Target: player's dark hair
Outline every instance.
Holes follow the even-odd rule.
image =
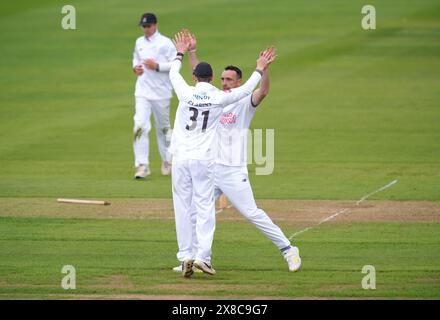
[[[236,72],[238,76],[238,80],[241,79],[242,79],[242,72],[238,67],[230,65],[230,66],[225,67],[224,70],[229,70],[234,71]]]
[[[196,76],[197,81],[200,82],[208,82],[208,83],[212,81],[212,76],[210,77],[198,77]]]
[[[196,77],[198,82],[211,82],[212,80],[213,72],[212,68],[210,64],[206,62],[199,62],[193,71],[193,75]]]

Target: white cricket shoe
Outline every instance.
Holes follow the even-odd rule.
[[[190,259],[182,262],[182,274],[185,278],[189,278],[194,272],[193,270],[193,266],[194,260]]]
[[[163,161],[161,168],[161,171],[162,175],[170,175],[171,171],[171,164],[167,161]]]
[[[194,262],[194,266],[205,273],[207,273],[211,275],[215,275],[216,273],[217,272],[213,269],[212,265],[210,265],[200,260],[195,260]]]
[[[181,273],[183,272],[183,268],[181,263],[180,265],[173,268],[172,270],[177,273]],[[193,272],[196,273],[202,273],[202,271],[198,269],[193,266]]]
[[[299,253],[299,251],[297,247],[291,247],[291,248],[283,253],[284,257],[288,264],[289,270],[290,271],[294,272],[300,269],[301,265],[301,259]]]
[[[143,179],[151,174],[151,172],[148,165],[141,164],[136,168],[135,179]]]

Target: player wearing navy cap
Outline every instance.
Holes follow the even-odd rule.
[[[172,87],[168,75],[172,61],[176,54],[175,47],[170,39],[160,34],[158,30],[157,17],[152,13],[144,13],[141,18],[139,24],[142,28],[144,34],[136,40],[133,56],[133,70],[137,77],[135,92],[134,140],[133,144],[136,170],[135,179],[141,179],[146,177],[151,174],[149,162],[149,132],[151,128],[150,118],[152,112],[155,119],[157,142],[162,162],[161,171],[164,176],[170,174],[171,168],[167,153],[167,149],[169,144],[170,128],[169,114],[172,95]]]

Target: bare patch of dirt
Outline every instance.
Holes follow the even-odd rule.
[[[438,286],[436,287],[440,287],[440,275],[439,277],[435,277],[429,277],[417,278],[415,282],[420,283],[428,284]]]
[[[77,218],[112,219],[110,218],[125,219],[174,219],[173,205],[171,199],[114,199],[110,201],[111,204],[106,206],[100,205],[58,203],[56,199],[47,199],[33,198],[29,199],[11,198],[0,198],[0,216],[37,217]],[[89,200],[104,200],[102,199],[86,199]]]
[[[184,295],[156,295],[134,294],[114,294],[108,295],[102,294],[74,294],[70,295],[49,295],[49,298],[68,300],[66,299],[81,300],[205,300],[220,299],[217,297],[196,296]]]
[[[135,294],[57,294],[44,295],[44,299],[57,300],[232,300],[236,301],[245,300],[386,300],[389,298],[379,297],[332,297],[310,296],[291,297],[281,296],[236,296],[232,295],[218,296],[205,296],[183,295],[157,295]],[[18,295],[0,294],[0,298],[4,299],[37,300],[41,300],[42,296],[39,294],[20,294]],[[399,300],[414,300],[414,298],[402,297],[392,297]]]
[[[64,296],[50,295],[57,299],[66,299],[89,300],[109,300],[107,299],[116,300],[235,300],[295,300],[327,300],[330,298],[322,297],[294,297],[272,296],[236,296],[232,295],[220,296],[206,296],[184,295],[154,295],[132,294],[119,294],[115,295],[76,295]]]
[[[341,292],[345,290],[363,290],[359,282],[359,285],[351,284],[330,285],[324,286],[317,289],[318,291],[327,292],[335,292],[333,291]]]
[[[367,201],[358,205],[353,201],[337,201],[321,200],[317,201],[309,200],[262,200],[257,203],[274,221],[281,221],[289,223],[293,223],[298,226],[305,226],[309,224],[318,222],[335,214],[340,213],[331,221],[338,222],[357,222],[368,221],[391,222],[440,222],[440,202],[426,201]],[[231,208],[226,210],[218,215],[219,220],[245,220],[235,208]]]
[[[229,285],[225,284],[198,284],[196,287],[192,284],[159,284],[161,285],[156,285],[151,288],[155,289],[170,290],[175,290],[179,292],[188,292],[188,293],[204,291],[232,290],[242,290],[253,291],[261,289],[261,285],[241,285],[233,284]],[[270,292],[276,292],[280,290],[280,286],[269,286],[265,285],[263,290]]]
[[[93,285],[86,285],[84,286],[88,288],[105,289],[135,289],[135,286],[133,284],[126,275],[113,275],[111,276],[99,278],[95,280],[94,278],[94,282]]]
[[[258,205],[276,222],[277,221],[294,224],[299,227],[306,226],[320,221],[340,211],[345,211],[331,221],[335,222],[370,221],[397,222],[440,222],[440,202],[430,201],[366,201],[358,205],[355,201],[305,200],[257,200]],[[109,206],[58,203],[55,199],[45,199],[33,198],[29,199],[13,198],[0,198],[0,216],[29,217],[89,218],[100,219],[149,219],[174,220],[173,204],[171,199],[113,199]],[[244,217],[234,208],[224,210],[216,216],[219,221],[245,221]]]

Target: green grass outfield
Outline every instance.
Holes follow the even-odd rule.
[[[274,246],[246,221],[237,218],[237,213],[230,210],[220,213],[213,250],[217,275],[194,274],[191,279],[185,279],[170,269],[177,264],[175,257],[176,244],[171,206],[160,217],[124,217],[124,212],[112,218],[104,213],[89,212],[90,218],[0,217],[0,298],[149,298],[159,295],[163,298],[196,297],[231,299],[242,298],[385,298],[440,299],[440,261],[439,246],[440,218],[437,211],[436,223],[425,221],[414,221],[410,223],[403,221],[388,222],[378,221],[336,221],[324,224],[297,237],[295,242],[300,248],[303,260],[302,270],[294,274],[287,271],[287,265]],[[61,280],[66,275],[60,272],[64,265],[73,265],[76,270],[76,289],[68,291],[61,289]],[[361,285],[362,278],[366,275],[361,272],[364,265],[373,265],[376,270],[376,290],[364,290]],[[280,226],[287,233],[299,231],[301,222],[277,219]],[[38,205],[44,214],[44,206],[53,208],[59,206],[45,200]],[[89,211],[83,206],[79,211]]]
[[[275,169],[273,175],[256,177],[252,182],[257,198],[301,199],[355,199],[373,188],[398,178],[400,184],[378,198],[402,200],[440,200],[440,107],[439,19],[440,7],[437,1],[368,1],[377,9],[377,31],[361,30],[361,11],[364,1],[275,1],[269,6],[267,1],[222,1],[105,1],[70,1],[77,9],[77,30],[62,30],[61,23],[63,1],[37,1],[3,2],[0,6],[0,97],[1,105],[0,128],[0,197],[145,197],[166,198],[171,196],[170,179],[160,177],[154,132],[151,145],[153,175],[149,183],[133,183],[132,129],[134,77],[131,71],[131,57],[135,39],[141,34],[137,24],[140,14],[148,9],[157,13],[162,34],[170,36],[183,27],[188,27],[198,35],[199,57],[211,61],[218,77],[225,64],[236,64],[242,67],[246,77],[252,72],[259,50],[269,44],[277,45],[279,57],[271,68],[272,90],[253,120],[252,128],[275,128]],[[173,100],[173,112],[177,103]]]
[[[132,142],[134,76],[131,71],[131,57],[135,39],[142,34],[136,23],[143,12],[152,11],[158,15],[161,33],[170,36],[185,26],[197,34],[199,57],[212,63],[217,79],[224,65],[237,64],[249,77],[260,49],[273,43],[278,49],[278,59],[271,67],[271,91],[254,118],[252,128],[275,128],[275,171],[269,176],[255,176],[255,165],[250,165],[250,175],[256,199],[353,201],[398,178],[397,185],[371,197],[376,200],[428,201],[440,211],[440,45],[440,4],[435,0],[372,0],[262,1],[258,0],[170,1],[68,1],[77,9],[77,30],[62,30],[61,25],[63,1],[24,1],[0,2],[0,298],[54,298],[66,293],[60,289],[61,266],[74,263],[79,276],[77,294],[106,294],[175,295],[179,288],[205,284],[205,291],[190,292],[194,295],[209,296],[331,297],[439,298],[439,218],[423,221],[374,221],[332,222],[303,234],[298,239],[304,258],[304,271],[293,275],[286,272],[284,262],[271,244],[245,222],[219,221],[214,247],[218,276],[211,278],[197,276],[189,282],[168,271],[175,263],[176,244],[173,219],[157,217],[152,219],[78,217],[59,217],[54,213],[30,218],[41,198],[48,205],[58,197],[90,198],[127,201],[171,198],[170,178],[160,176],[160,165],[153,129],[151,133],[151,159],[153,175],[148,181],[134,181]],[[377,290],[369,291],[360,289],[361,269],[367,263],[378,268]],[[361,7],[366,4],[375,5],[377,12],[377,31],[364,31],[361,27]],[[295,222],[279,220],[284,231],[293,233],[304,226]],[[187,80],[191,78],[186,64],[183,69]],[[177,102],[173,99],[173,119]],[[109,278],[120,284],[113,287]]]

